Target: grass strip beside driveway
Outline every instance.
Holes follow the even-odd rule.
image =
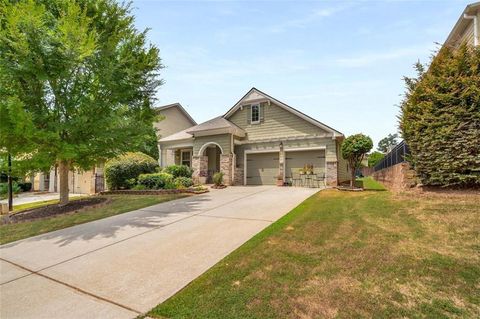
[[[479,236],[480,196],[455,196],[433,194],[413,196],[409,194],[394,195],[387,191],[345,192],[327,190],[315,194],[278,221],[253,238],[171,298],[148,313],[149,317],[164,318],[357,318],[424,317],[429,318],[478,317],[480,313],[480,275]],[[378,188],[374,181],[367,180],[363,186]]]
[[[57,230],[84,223],[120,214],[164,202],[184,197],[190,195],[180,194],[166,194],[164,195],[117,195],[101,196],[112,199],[106,205],[82,211],[78,213],[69,213],[64,215],[27,222],[12,224],[0,225],[0,244],[3,244]]]

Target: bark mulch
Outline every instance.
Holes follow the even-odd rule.
[[[63,206],[59,206],[58,204],[54,204],[32,209],[15,213],[9,216],[2,217],[2,223],[14,223],[30,221],[31,220],[61,215],[74,212],[78,212],[85,209],[100,206],[105,204],[108,200],[107,198],[99,197],[95,197],[93,198],[89,198],[74,200]]]

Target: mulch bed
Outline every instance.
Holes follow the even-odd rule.
[[[103,195],[152,195],[175,194],[200,194],[208,192],[208,189],[203,189],[187,188],[185,189],[168,189],[146,190],[116,190],[104,191],[99,194]]]
[[[221,184],[223,185],[212,185],[211,188],[214,189],[223,189],[227,187],[228,186]]]
[[[74,212],[78,212],[83,210],[105,205],[110,199],[99,197],[91,198],[81,199],[70,201],[67,205],[61,206],[54,204],[41,207],[19,212],[2,218],[2,224],[7,223],[15,223],[22,222],[65,214]]]

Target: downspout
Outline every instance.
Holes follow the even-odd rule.
[[[476,15],[472,15],[464,14],[464,19],[471,19],[473,20],[474,28],[474,46],[478,46],[479,44],[479,38],[478,31],[479,33],[478,26],[478,18]]]

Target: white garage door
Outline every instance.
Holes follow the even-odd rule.
[[[246,177],[247,185],[274,185],[279,171],[279,152],[273,153],[264,153],[246,154],[247,158],[247,175]]]
[[[286,168],[285,177],[292,177],[292,174],[298,175],[300,170],[304,168],[305,165],[313,165],[314,173],[317,174],[323,174],[325,171],[325,150],[314,150],[310,151],[290,151],[286,152]]]

